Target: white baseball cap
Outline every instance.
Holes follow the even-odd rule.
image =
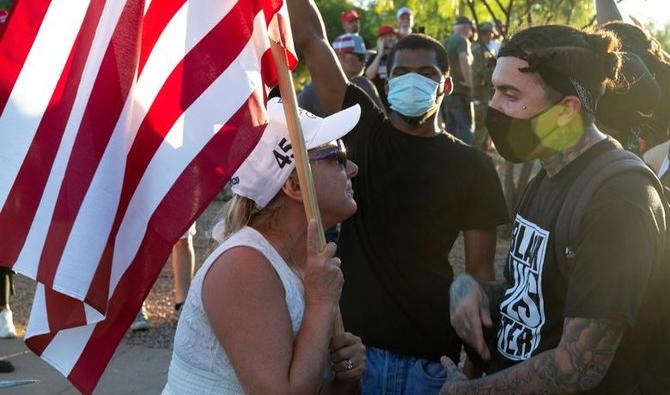
[[[412,15],[412,12],[410,8],[406,7],[402,7],[397,11],[396,18],[399,19],[402,15],[407,14]]]
[[[295,161],[281,99],[272,97],[267,104],[268,123],[259,142],[232,177],[230,183],[233,193],[253,200],[259,209],[265,207],[281,189],[295,167]],[[299,109],[299,118],[303,131],[306,146],[308,150],[315,148],[341,138],[354,128],[358,122],[361,110],[358,104],[324,118],[319,117],[303,109]]]

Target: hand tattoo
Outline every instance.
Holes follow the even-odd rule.
[[[450,290],[450,314],[453,315],[456,311],[462,302],[478,285],[475,279],[467,274],[461,274],[453,281]]]

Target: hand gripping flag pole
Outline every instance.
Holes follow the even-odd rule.
[[[317,245],[320,250],[325,248],[326,242],[314,186],[311,169],[308,159],[306,147],[301,126],[299,122],[297,100],[293,86],[293,79],[288,67],[285,49],[279,42],[271,40],[271,49],[278,76],[278,81],[291,142],[296,163],[296,168],[301,189],[307,220],[316,219],[318,229],[322,230],[318,234]],[[333,335],[339,335],[345,332],[340,311],[338,306],[334,322]]]

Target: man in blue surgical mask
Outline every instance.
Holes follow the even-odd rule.
[[[438,60],[440,49],[429,37],[420,35],[413,35],[402,40],[402,44],[395,46],[391,53],[387,68],[389,79],[387,83],[387,98],[392,111],[391,116],[392,122],[402,126],[398,129],[406,128],[416,135],[432,135],[441,131],[435,127],[436,112],[446,92],[451,91],[451,80],[448,76],[448,67],[445,71],[446,59]]]
[[[462,344],[448,321],[449,300],[448,287],[454,277],[448,256],[459,232],[464,232],[465,268],[475,278],[492,280],[497,226],[506,222],[508,217],[498,177],[489,158],[440,129],[436,120],[437,109],[450,88],[449,68],[445,50],[439,42],[425,35],[411,34],[399,41],[389,55],[387,65],[389,79],[386,87],[391,110],[388,117],[359,89],[348,81],[326,39],[316,6],[309,0],[290,0],[289,4],[295,43],[303,52],[312,77],[314,87],[324,110],[330,113],[357,103],[362,107],[360,123],[344,140],[349,155],[360,164],[358,178],[352,180],[354,196],[358,204],[358,212],[342,225],[338,251],[345,277],[341,306],[345,328],[360,335],[367,347],[367,372],[363,380],[362,394],[382,394],[386,392],[414,394],[437,393],[445,378],[445,371],[439,363],[440,354],[444,353],[459,359]]]

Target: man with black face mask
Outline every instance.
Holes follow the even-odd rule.
[[[643,394],[648,371],[657,372],[653,355],[660,334],[658,322],[665,321],[669,313],[663,295],[667,273],[663,252],[666,238],[666,224],[661,184],[638,158],[622,149],[616,141],[600,132],[594,124],[596,105],[606,88],[616,81],[621,65],[618,39],[604,31],[587,32],[564,26],[551,25],[530,28],[519,32],[501,49],[492,79],[495,92],[491,100],[486,122],[492,139],[502,156],[514,163],[540,159],[543,169],[530,184],[516,210],[504,281],[481,283],[466,274],[455,278],[451,288],[451,322],[460,337],[475,348],[486,362],[486,377],[468,382],[449,358],[443,358],[448,380],[441,394],[500,393],[510,394],[565,393],[612,394]],[[568,204],[581,207],[579,220],[570,225],[571,237],[565,240],[563,208]],[[619,166],[609,158],[625,159],[627,168],[599,179],[581,177],[585,174],[606,174],[600,170]],[[590,183],[596,185],[587,199],[575,200]]]
[[[462,345],[448,322],[448,287],[453,277],[448,255],[459,232],[464,232],[466,270],[478,279],[492,279],[497,226],[506,222],[508,216],[498,178],[490,158],[440,129],[436,119],[437,109],[451,86],[446,52],[440,43],[428,36],[412,34],[400,40],[388,56],[388,99],[391,110],[388,118],[360,90],[347,80],[326,40],[316,6],[309,0],[288,1],[295,43],[304,53],[317,94],[326,113],[355,104],[363,108],[359,124],[344,140],[349,155],[360,164],[358,179],[351,180],[359,211],[343,224],[338,249],[345,278],[341,306],[345,327],[361,336],[368,349],[367,372],[363,381],[363,393],[380,394],[386,392],[416,394],[437,393],[445,378],[439,358],[443,353],[458,359]]]

